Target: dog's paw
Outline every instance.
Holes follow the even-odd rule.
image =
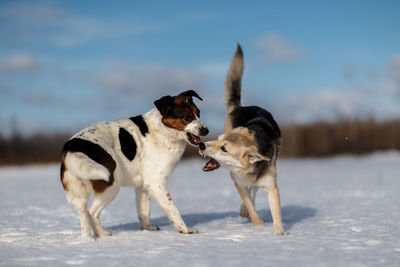
[[[151,225],[147,226],[143,226],[142,225],[141,230],[158,231],[161,229],[159,227]]]
[[[258,222],[253,222],[253,226],[255,227],[259,227],[264,226],[264,225],[263,221],[256,221]]]
[[[101,237],[112,236],[111,232],[104,230],[98,232],[95,234],[99,237]]]
[[[289,235],[289,232],[277,232],[275,233],[279,236],[284,236]]]
[[[196,234],[200,232],[198,230],[187,228],[189,229],[184,230],[180,230],[179,232],[185,234]]]
[[[240,216],[243,217],[249,217],[249,213],[245,205],[243,204],[241,204],[240,209]]]
[[[81,236],[82,239],[94,239],[94,236],[90,233],[82,233]]]
[[[280,236],[289,235],[289,233],[285,231],[284,230],[282,226],[280,225],[273,225],[275,233]]]

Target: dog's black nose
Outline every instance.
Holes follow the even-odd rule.
[[[205,136],[206,136],[209,132],[208,128],[204,127],[203,126],[200,130],[200,135]]]
[[[204,143],[202,142],[200,143],[199,144],[199,149],[203,151],[204,149],[205,151],[206,147]]]

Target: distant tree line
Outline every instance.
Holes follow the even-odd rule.
[[[64,142],[70,138],[70,134],[38,134],[26,137],[16,133],[9,137],[8,138],[0,136],[0,165],[9,165],[32,164],[41,163],[56,162],[60,160],[61,150]]]
[[[353,120],[334,122],[320,122],[302,125],[290,125],[281,127],[283,139],[281,154],[282,157],[317,157],[330,156],[340,154],[362,154],[384,150],[400,150],[400,120],[382,122],[378,122],[372,119],[366,120]],[[64,142],[70,138],[71,134],[41,134],[25,137],[17,133],[8,138],[0,136],[0,165],[10,165],[58,162],[60,159],[61,150]],[[184,158],[190,158],[198,155],[197,149],[187,145],[187,150],[185,151]],[[206,139],[214,139],[211,136]]]
[[[333,123],[324,122],[320,122],[307,125],[295,125],[283,127],[282,132],[283,137],[282,156],[291,157],[315,157],[328,156],[340,154],[363,154],[376,151],[389,150],[400,150],[400,120],[385,122],[378,122],[372,119],[360,121],[359,120],[345,121],[341,121]]]

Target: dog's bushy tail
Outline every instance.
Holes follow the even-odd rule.
[[[241,82],[244,66],[243,53],[240,45],[238,42],[236,51],[229,68],[225,81],[224,87],[224,91],[225,107],[227,108],[228,114],[236,108],[241,106]]]
[[[84,154],[80,152],[69,152],[64,155],[65,156],[64,163],[67,169],[74,175],[79,178],[87,180],[103,180],[107,182],[109,181],[110,173],[107,168],[100,164],[94,161]]]

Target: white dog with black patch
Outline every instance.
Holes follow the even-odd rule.
[[[99,221],[100,214],[104,207],[115,198],[121,186],[131,186],[136,188],[137,207],[142,229],[153,230],[160,230],[151,224],[150,217],[150,196],[155,199],[179,232],[187,234],[197,233],[196,230],[188,228],[182,218],[167,189],[166,180],[171,173],[184,152],[186,141],[193,145],[198,145],[201,141],[198,136],[204,136],[208,134],[208,128],[200,121],[200,111],[193,102],[192,97],[196,97],[202,100],[195,91],[190,90],[175,96],[165,96],[154,102],[155,107],[145,114],[130,118],[116,121],[97,123],[82,130],[65,143],[62,153],[61,180],[69,202],[76,208],[80,215],[82,237],[93,237],[91,227],[96,237],[107,236],[112,234],[102,228]],[[90,194],[94,194],[94,199],[89,211],[87,208]]]

